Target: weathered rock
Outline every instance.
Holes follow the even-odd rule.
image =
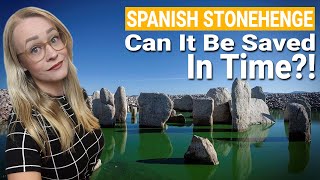
[[[106,105],[109,104],[113,106],[114,106],[114,97],[112,93],[108,90],[104,88],[103,87],[100,91],[100,99],[102,103]]]
[[[124,122],[126,121],[127,113],[127,102],[126,95],[124,87],[120,86],[121,87],[118,87],[116,92],[114,96],[114,101],[116,113],[115,111],[115,117],[117,122]]]
[[[265,95],[261,86],[257,86],[251,89],[251,97],[253,98],[262,99],[265,103],[266,99],[266,95]]]
[[[231,109],[232,119],[232,124],[233,130],[238,131],[245,131],[249,127],[250,121],[250,110],[249,108],[250,106],[251,90],[247,82],[242,80],[236,79],[235,80],[232,85],[232,99],[231,103],[232,111]]]
[[[301,97],[302,98],[296,98],[289,100],[288,104],[289,103],[296,103],[300,104],[304,106],[307,112],[309,120],[311,120],[311,106],[305,98]]]
[[[174,108],[175,110],[184,111],[192,111],[193,109],[193,100],[191,96],[190,95],[187,95],[183,96],[184,97],[178,99],[174,99]]]
[[[139,106],[139,126],[142,127],[152,127],[165,128],[165,124],[168,119],[169,119],[171,112],[173,108],[173,103],[168,96],[162,93],[140,93],[140,95],[138,99]]]
[[[273,118],[270,114],[269,109],[267,105],[262,99],[250,98],[250,107],[249,105],[250,113],[250,125],[257,124],[273,124],[274,122]]]
[[[130,107],[131,113],[131,118],[134,119],[136,118],[137,112],[137,107],[132,106]]]
[[[3,124],[9,117],[9,115],[12,109],[12,105],[9,94],[8,95],[8,90],[4,89],[0,89],[0,124]]]
[[[212,113],[214,109],[214,103],[212,98],[208,97],[206,98],[198,98],[193,100],[193,113],[192,111],[193,117],[193,123],[195,126],[198,125],[202,125],[206,126],[209,125],[211,126],[213,122],[212,115]]]
[[[219,105],[215,107],[214,108],[212,116],[213,118],[213,123],[222,123],[231,124],[232,116],[231,117],[230,106],[228,102],[226,103],[224,103]]]
[[[231,96],[227,89],[223,87],[219,87],[217,88],[213,88],[208,91],[206,95],[206,96],[211,97],[214,101],[215,108],[218,105],[223,104],[227,102],[231,99]]]
[[[99,91],[95,91],[92,96],[92,110],[95,117],[99,119],[100,117],[100,115],[102,111],[102,104],[100,98],[100,93]]]
[[[196,163],[211,164],[218,165],[219,163],[217,156],[217,154],[212,143],[206,138],[203,138],[199,136],[194,135],[192,139],[191,144],[188,148],[187,152],[184,155],[184,159],[186,163]]]
[[[285,117],[288,122],[289,120],[289,141],[301,141],[310,142],[311,140],[311,123],[308,117],[308,115],[303,105],[295,103],[289,103],[286,107],[285,111],[286,117]]]
[[[94,91],[93,96],[92,94],[92,99],[100,99],[100,91]]]
[[[222,87],[217,87],[219,88],[213,88],[208,91],[206,96],[211,97],[214,101],[213,119],[213,123],[231,123],[232,116],[231,115],[229,104],[228,102],[231,100],[231,96],[227,89]]]
[[[101,113],[99,118],[100,124],[101,126],[106,127],[113,127],[115,124],[115,110],[114,106],[113,106],[109,104],[108,105],[102,104],[101,109]]]
[[[86,103],[88,107],[92,112],[93,110],[93,101],[92,96],[88,96],[86,100]]]
[[[171,116],[168,120],[167,123],[174,123],[185,124],[186,123],[186,119],[185,118],[182,114],[179,114],[175,116]]]

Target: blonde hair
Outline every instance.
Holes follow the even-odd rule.
[[[84,99],[83,92],[77,77],[76,67],[72,64],[73,58],[72,50],[73,42],[70,33],[60,20],[48,11],[34,7],[27,7],[19,10],[12,15],[8,20],[5,27],[3,35],[4,61],[7,78],[8,91],[12,102],[14,112],[16,113],[17,119],[21,120],[23,126],[38,144],[45,156],[51,151],[50,143],[48,143],[48,135],[45,128],[40,120],[32,117],[32,109],[35,108],[48,122],[53,128],[57,136],[60,138],[61,148],[64,151],[72,147],[73,143],[74,133],[73,129],[76,125],[72,123],[70,119],[60,107],[58,100],[44,94],[37,86],[30,75],[25,72],[18,59],[16,49],[13,42],[13,32],[16,26],[23,20],[30,17],[42,17],[48,20],[55,25],[58,31],[65,35],[64,38],[68,41],[66,47],[68,51],[68,75],[63,81],[63,86],[66,97],[75,114],[79,124],[82,124],[84,128],[88,133],[100,127],[98,119],[94,117],[90,109],[88,108]]]

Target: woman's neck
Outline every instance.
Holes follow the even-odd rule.
[[[52,96],[60,96],[64,95],[63,82],[61,81],[57,81],[59,82],[52,82],[48,83],[40,82],[36,82],[37,86],[44,92]]]

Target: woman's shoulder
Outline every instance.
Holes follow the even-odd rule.
[[[26,130],[23,125],[23,122],[18,118],[16,113],[12,107],[12,109],[9,114],[7,121],[7,123],[8,127],[7,125],[9,131],[7,132],[12,131],[17,131],[22,132],[20,131],[24,132]],[[32,108],[32,110],[31,108],[32,112],[31,114],[34,118],[35,117],[40,115],[39,112]]]

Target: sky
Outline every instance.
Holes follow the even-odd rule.
[[[242,53],[241,44],[243,36],[250,33],[254,34],[259,38],[295,38],[302,39],[308,37],[310,33],[315,33],[317,41],[320,36],[319,31],[263,31],[258,32],[252,31],[176,31],[125,31],[125,7],[132,6],[212,6],[309,6],[316,7],[316,11],[319,11],[319,6],[320,1],[310,0],[299,1],[291,0],[269,0],[251,1],[247,0],[237,1],[190,0],[118,0],[100,1],[96,0],[86,1],[66,1],[58,0],[54,1],[46,0],[42,1],[36,0],[1,0],[0,5],[0,32],[2,33],[7,20],[16,10],[29,6],[35,6],[48,10],[61,20],[70,31],[74,42],[74,63],[77,68],[81,86],[85,88],[89,94],[104,87],[114,93],[118,86],[125,86],[127,95],[137,95],[142,92],[161,92],[169,94],[205,94],[210,88],[221,87],[227,87],[230,91],[233,81],[236,77],[240,77],[240,65],[238,61],[234,63],[234,76],[233,80],[227,80],[226,71],[226,61],[220,60],[220,53],[226,53],[220,50],[216,52],[203,52],[203,34],[214,34],[221,38],[231,38],[236,42],[235,50],[231,53]],[[293,71],[292,78],[283,81],[275,76],[274,80],[248,80],[250,87],[261,86],[265,92],[285,92],[299,91],[318,92],[320,88],[320,78],[319,71],[320,63],[315,62],[315,69],[316,78],[312,80],[308,79],[309,69],[307,64],[301,73],[305,76],[302,80],[296,80],[295,75],[297,63],[291,63]],[[144,38],[170,38],[172,45],[172,52],[145,52],[141,50],[137,52],[129,52],[125,46],[125,38],[131,34],[137,34]],[[190,53],[195,54],[195,59],[210,60],[213,66],[213,78],[209,80],[188,80],[188,57]],[[281,52],[257,52],[248,53],[248,59],[272,60],[275,64],[281,59],[290,60],[295,53],[285,50]],[[193,35],[197,40],[196,44],[199,49],[195,52],[179,52],[179,38],[180,34]],[[6,88],[6,75],[3,60],[2,34],[0,40],[0,88]],[[316,30],[320,29],[316,18]],[[319,57],[319,51],[315,51],[316,57]],[[320,46],[316,40],[316,47]],[[315,15],[319,18],[319,12]]]

